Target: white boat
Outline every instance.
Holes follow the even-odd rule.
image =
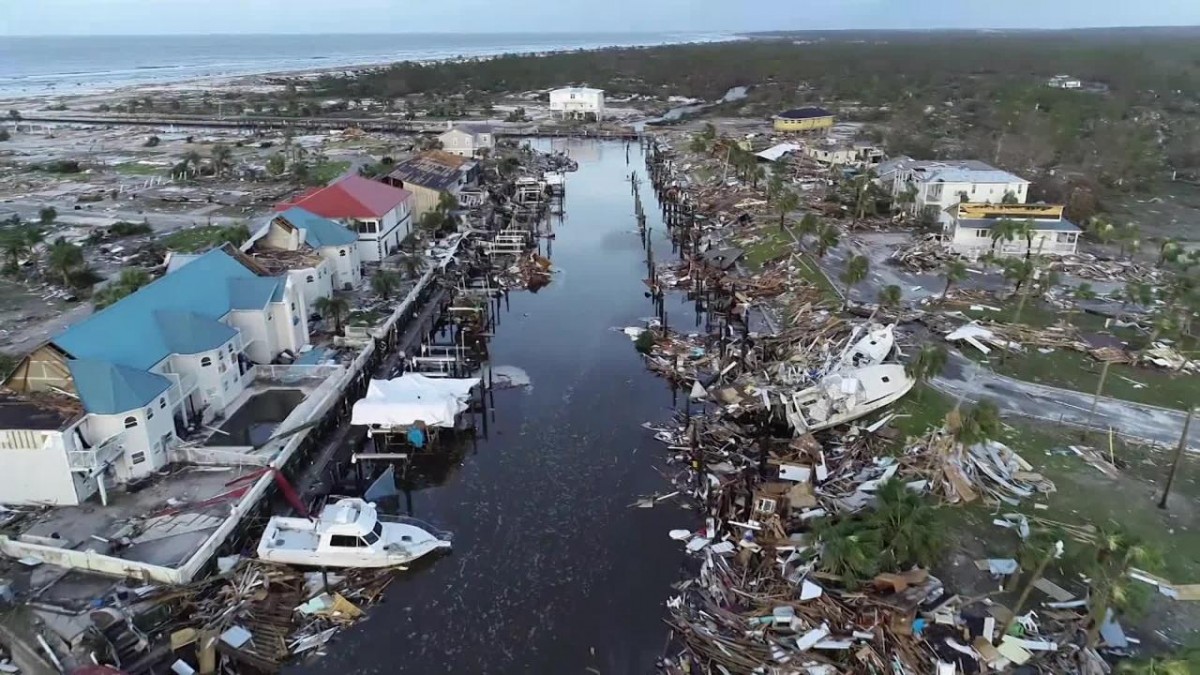
[[[318,519],[281,517],[273,517],[269,520],[257,550],[258,557],[264,560],[292,565],[341,568],[376,568],[403,565],[435,551],[451,547],[450,535],[412,518],[379,516],[374,504],[361,499],[345,498],[325,507]]]
[[[880,364],[830,374],[813,387],[783,397],[787,419],[797,433],[817,431],[847,423],[894,403],[911,390],[916,382],[906,374],[903,364]]]
[[[860,368],[880,364],[889,356],[895,347],[894,324],[879,327],[876,323],[874,328],[868,327],[867,334],[856,342],[849,345],[840,358],[837,369]]]

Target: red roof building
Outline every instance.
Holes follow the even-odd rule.
[[[276,210],[281,211],[298,206],[311,213],[330,219],[380,219],[401,205],[412,199],[409,191],[356,175],[350,175],[324,188],[315,189],[300,195],[291,201],[277,205]]]
[[[326,187],[309,191],[276,206],[275,211],[284,211],[297,207],[318,216],[339,221],[357,233],[361,260],[369,262],[380,261],[400,250],[401,244],[411,233],[412,192],[356,175],[350,175]]]

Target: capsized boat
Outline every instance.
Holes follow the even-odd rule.
[[[850,344],[842,354],[837,365],[842,369],[851,368],[862,368],[883,363],[892,352],[895,346],[894,323],[883,326],[873,324],[867,327],[867,333],[860,339]],[[859,333],[856,328],[853,339]]]
[[[903,364],[880,364],[830,374],[813,387],[783,397],[785,413],[790,425],[799,433],[822,430],[850,422],[892,404],[911,390],[916,382],[906,374]]]
[[[451,535],[413,518],[380,515],[373,503],[354,498],[344,498],[325,507],[317,519],[281,517],[273,517],[269,520],[257,550],[258,557],[264,560],[292,565],[343,568],[376,568],[403,565],[440,549],[448,549],[451,545]]]

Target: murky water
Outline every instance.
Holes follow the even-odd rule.
[[[666,536],[671,528],[696,526],[695,514],[670,505],[652,509],[630,508],[638,497],[669,488],[653,467],[662,465],[664,450],[639,424],[668,417],[673,399],[668,385],[646,372],[628,337],[609,328],[630,325],[653,312],[644,294],[644,254],[636,231],[628,175],[634,169],[645,179],[644,159],[634,144],[627,165],[625,144],[588,142],[566,146],[581,168],[569,176],[565,223],[556,226],[551,258],[561,272],[539,293],[514,293],[490,348],[493,363],[516,366],[527,372],[533,387],[495,392],[496,415],[488,436],[436,485],[411,492],[413,514],[455,532],[454,553],[407,572],[390,587],[386,601],[370,610],[370,617],[330,645],[328,656],[294,671],[308,673],[600,673],[604,675],[651,672],[666,643],[663,607],[684,561],[678,546]],[[647,185],[643,194],[660,255],[670,250]]]

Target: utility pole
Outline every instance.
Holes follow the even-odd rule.
[[[1089,426],[1093,421],[1098,402],[1104,387],[1111,363],[1104,360],[1098,385],[1095,393],[1093,402],[1090,408],[1087,423]],[[1086,439],[1087,429],[1086,425],[1082,434]]]
[[[1196,409],[1193,405],[1187,412],[1181,436],[1179,440],[1173,460],[1172,465],[1162,497],[1158,504],[1159,509],[1165,509],[1167,506],[1167,501],[1181,461],[1187,446],[1190,424]]]

